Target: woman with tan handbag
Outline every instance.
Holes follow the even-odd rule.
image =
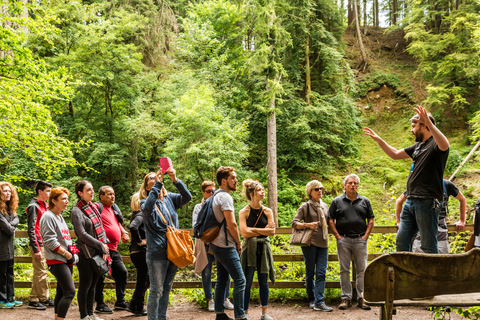
[[[272,210],[261,203],[265,196],[265,190],[263,186],[260,182],[248,179],[243,182],[243,192],[246,198],[250,203],[239,212],[239,217],[240,231],[244,239],[240,260],[245,274],[246,282],[244,305],[245,314],[248,314],[252,284],[255,270],[257,270],[257,274],[259,285],[260,300],[262,309],[262,313],[261,320],[274,320],[267,312],[269,292],[268,277],[274,284],[275,280],[275,270],[269,237],[275,235],[275,224]]]
[[[170,166],[164,173],[161,168],[155,173],[150,173],[146,176],[140,189],[140,207],[142,212],[145,229],[147,250],[146,255],[146,260],[149,274],[150,284],[150,291],[147,302],[147,312],[149,320],[158,320],[167,318],[167,310],[170,292],[177,270],[177,266],[167,258],[167,226],[172,225],[178,229],[178,215],[176,211],[191,200],[191,194],[183,182],[176,177],[176,171]],[[168,193],[164,187],[163,179],[166,172],[179,193]]]
[[[310,246],[302,246],[306,272],[306,287],[308,298],[310,302],[309,307],[317,311],[331,312],[333,309],[327,306],[324,301],[325,282],[325,278],[328,260],[328,231],[327,227],[328,213],[328,206],[321,200],[324,188],[321,182],[314,180],[306,184],[306,195],[310,198],[307,202],[302,204],[298,210],[291,224],[292,228],[295,228],[299,230],[308,228],[314,230]]]

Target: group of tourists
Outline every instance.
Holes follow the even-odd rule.
[[[116,295],[115,310],[127,310],[139,316],[148,315],[149,320],[166,319],[170,293],[178,267],[167,258],[167,226],[179,227],[177,210],[191,201],[192,197],[185,184],[177,178],[175,169],[171,167],[146,174],[138,192],[133,195],[131,202],[132,213],[129,226],[130,233],[123,228],[124,218],[115,201],[115,193],[112,187],[104,186],[99,189],[99,202],[93,203],[94,189],[90,181],[80,180],[74,187],[78,200],[71,212],[71,219],[77,239],[74,245],[62,214],[69,204],[69,190],[43,181],[38,182],[35,189],[36,195],[27,207],[29,245],[32,254],[33,272],[32,287],[28,307],[39,310],[54,307],[55,319],[64,319],[76,293],[81,320],[101,320],[97,314],[113,312],[103,300],[104,274],[99,271],[102,260],[106,262],[115,281]],[[224,165],[216,171],[216,182],[204,181],[201,186],[203,200],[193,209],[192,226],[196,225],[198,215],[206,201],[211,198],[213,214],[222,226],[217,236],[207,244],[196,238],[195,253],[196,259],[195,270],[201,277],[209,311],[215,311],[217,320],[230,320],[224,309],[232,309],[236,320],[249,319],[249,306],[254,273],[257,272],[261,309],[261,320],[272,320],[268,313],[269,281],[275,282],[275,270],[269,236],[275,235],[275,223],[272,210],[262,204],[266,190],[259,181],[248,179],[243,182],[243,194],[249,204],[239,211],[237,224],[233,199],[230,193],[237,190],[236,169]],[[304,257],[306,288],[310,308],[328,313],[334,309],[326,305],[324,297],[326,272],[328,260],[328,235],[329,229],[336,239],[340,270],[341,302],[338,309],[346,309],[352,306],[352,287],[350,279],[350,266],[353,257],[356,271],[356,288],[357,306],[365,310],[371,309],[363,300],[363,276],[367,263],[367,242],[374,225],[374,215],[369,199],[357,193],[361,179],[355,174],[348,174],[343,181],[345,193],[335,198],[329,206],[322,200],[324,188],[320,181],[312,180],[306,186],[305,193],[309,200],[300,206],[291,223],[293,229],[301,230],[312,229],[311,244],[301,248]],[[460,201],[460,220],[456,223],[458,232],[464,229],[466,199],[452,182],[442,180],[449,149],[448,139],[436,128],[434,118],[420,105],[414,109],[417,114],[411,118],[411,132],[415,135],[416,144],[401,150],[391,147],[372,130],[366,127],[364,133],[378,143],[384,152],[394,159],[413,158],[405,193],[397,200],[396,219],[399,228],[396,241],[397,251],[412,251],[412,242],[415,252],[438,253],[440,242],[441,252],[449,252],[445,218],[448,210],[446,204],[450,195]],[[0,308],[11,308],[23,304],[15,299],[13,273],[14,259],[14,231],[19,222],[16,212],[18,208],[18,197],[15,187],[8,182],[0,182],[0,193]],[[125,302],[127,272],[117,248],[120,242],[129,243],[130,257],[137,270],[136,287],[130,303]],[[45,265],[57,280],[57,292],[53,301],[49,298]],[[76,263],[79,271],[79,285],[77,293],[72,278],[73,267]],[[164,175],[168,175],[177,192],[167,192],[164,183]],[[212,297],[212,264],[215,259],[217,269],[215,290]],[[231,278],[233,281],[233,304],[229,298]],[[150,290],[145,310],[144,297],[148,286]]]

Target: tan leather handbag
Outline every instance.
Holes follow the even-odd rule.
[[[163,215],[156,203],[155,205],[157,210],[163,221],[167,227],[166,235],[167,239],[167,258],[172,262],[178,267],[184,267],[194,263],[196,259],[194,253],[194,246],[193,241],[189,234],[189,232],[177,229],[173,226],[168,225],[166,220]],[[170,214],[165,204],[165,208],[169,216],[170,220],[173,224],[173,222]]]

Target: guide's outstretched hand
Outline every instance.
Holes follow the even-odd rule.
[[[376,140],[381,139],[373,130],[367,127],[364,127],[364,131],[362,132],[368,136],[370,136],[373,140],[378,141]]]

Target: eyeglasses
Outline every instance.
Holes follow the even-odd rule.
[[[322,191],[322,188],[314,188],[313,190],[317,192],[320,191]]]
[[[205,193],[210,194],[208,193],[212,193],[212,195],[215,191],[214,187],[213,189],[207,190],[205,190]]]
[[[153,175],[151,176],[150,177],[149,175],[148,180],[152,181],[155,180],[156,177]]]
[[[358,187],[359,183],[354,181],[351,181],[346,184],[348,185],[357,185]]]

